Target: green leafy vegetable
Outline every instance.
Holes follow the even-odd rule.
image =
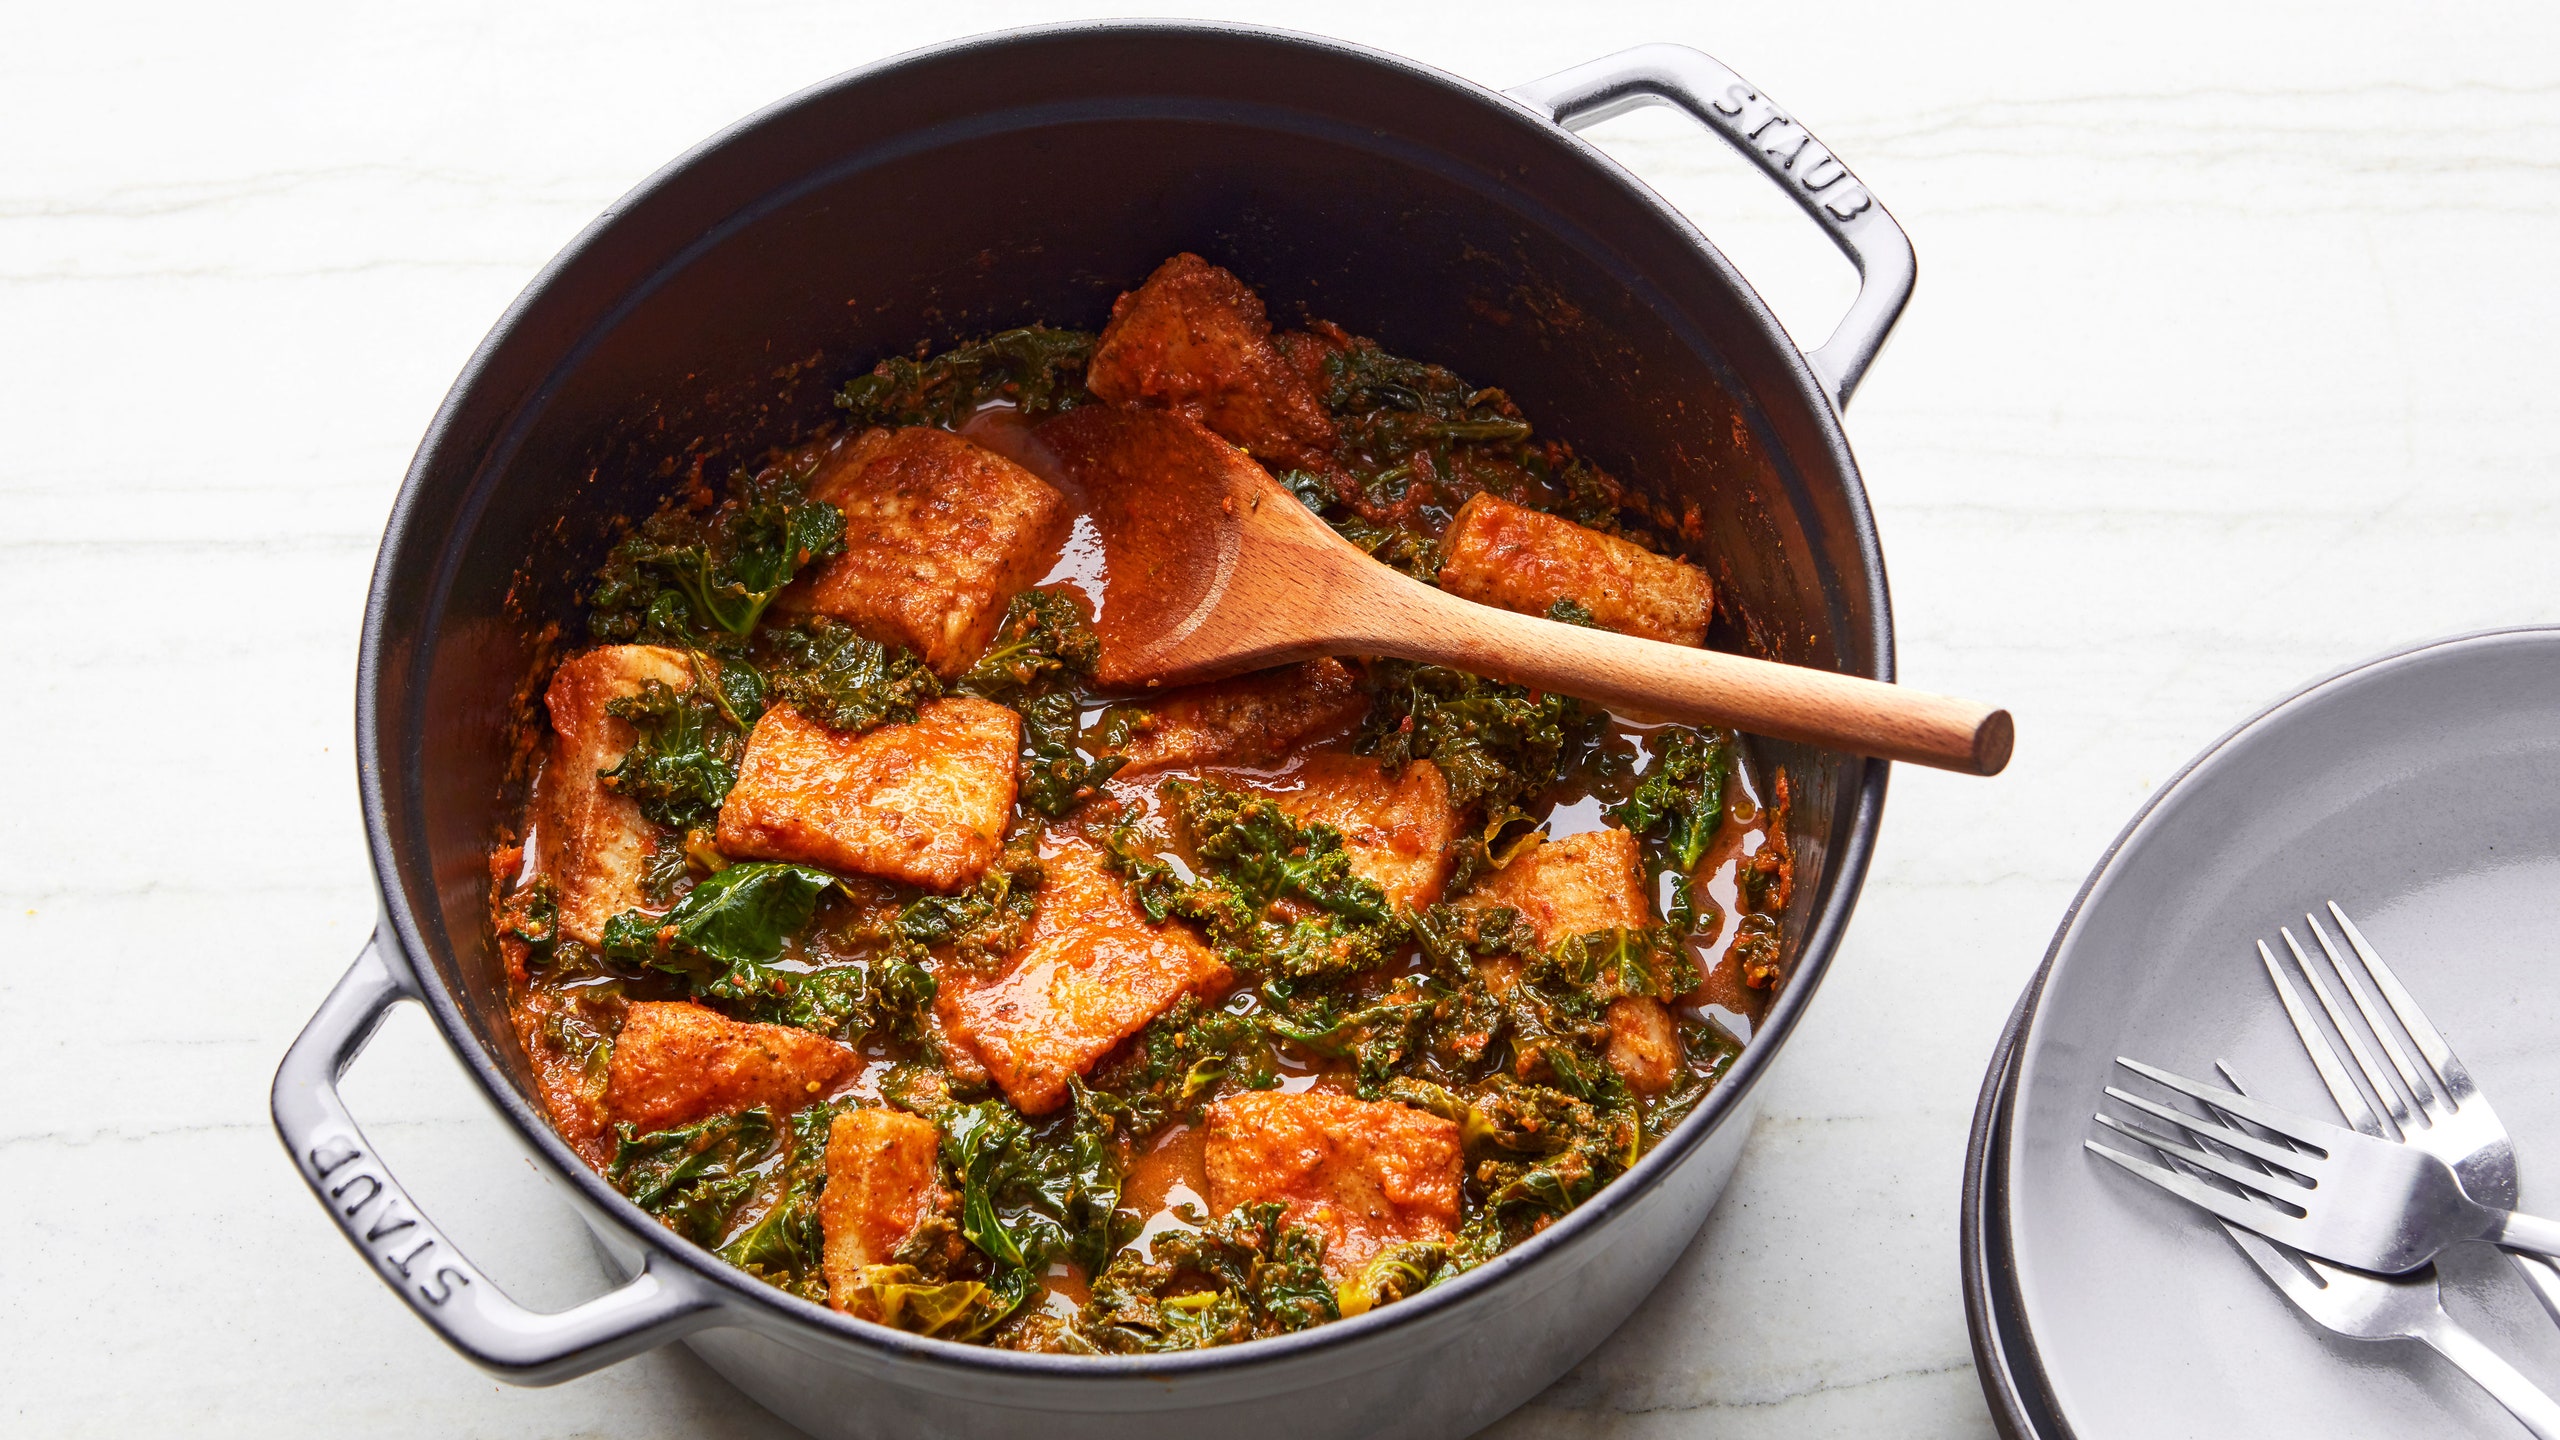
[[[1146,1353],[1197,1348],[1286,1333],[1340,1317],[1342,1309],[1321,1267],[1326,1242],[1317,1230],[1282,1224],[1283,1204],[1262,1201],[1194,1230],[1167,1230],[1156,1235],[1149,1247],[1124,1249],[1094,1280],[1083,1326],[1098,1348],[1111,1353]]]
[[[965,1279],[936,1282],[925,1279],[916,1266],[897,1264],[866,1266],[853,1279],[846,1294],[836,1297],[853,1314],[908,1332],[934,1338],[964,1342],[979,1338],[1007,1317],[1024,1296],[1003,1294],[982,1280]]]
[[[747,636],[772,600],[803,568],[842,549],[844,518],[834,505],[806,498],[802,477],[776,469],[733,475],[727,500],[706,509],[680,506],[660,511],[619,542],[600,571],[590,598],[590,629],[599,639],[684,644],[712,635]]]
[[[714,824],[720,805],[734,784],[746,737],[743,727],[730,719],[717,688],[698,682],[681,692],[657,680],[649,680],[635,694],[608,702],[606,712],[632,725],[639,738],[612,769],[598,772],[605,787],[636,801],[647,820],[680,833]]]
[[[1449,781],[1453,799],[1460,807],[1481,806],[1486,815],[1528,806],[1597,742],[1606,714],[1569,697],[1531,690],[1441,667],[1385,659],[1369,667],[1372,705],[1354,743],[1358,751],[1378,756],[1392,771],[1419,758],[1431,758]]]
[[[1679,933],[1669,927],[1642,929],[1621,927],[1567,938],[1556,947],[1555,968],[1567,979],[1603,1002],[1629,996],[1641,996],[1667,1002],[1699,984],[1695,966]]]
[[[781,957],[785,938],[809,924],[819,895],[835,882],[831,875],[809,867],[770,862],[735,865],[699,883],[674,909],[659,917],[634,909],[609,919],[602,937],[604,952],[611,958],[655,967],[687,977],[699,996],[744,1002],[782,994],[788,987],[772,966]]]
[[[768,1176],[771,1193],[760,1216],[718,1249],[722,1258],[757,1277],[807,1299],[823,1302],[827,1297],[823,1268],[824,1232],[817,1201],[826,1179],[825,1155],[828,1133],[838,1108],[812,1104],[795,1112],[789,1119],[786,1155]]]
[[[1692,892],[1694,874],[1725,818],[1725,794],[1731,771],[1734,739],[1730,732],[1704,732],[1681,727],[1664,733],[1656,746],[1654,759],[1626,800],[1608,810],[1611,818],[1633,833],[1648,839],[1654,871],[1673,876],[1672,925],[1685,933],[1701,926]]]
[[[639,1206],[698,1244],[717,1245],[739,1207],[756,1191],[777,1159],[777,1128],[771,1111],[760,1107],[642,1136],[626,1124],[619,1128],[616,1152],[606,1171],[608,1181]]]
[[[1581,602],[1569,596],[1559,598],[1551,604],[1546,613],[1546,618],[1585,628],[1601,628],[1593,612]]]
[[[1168,782],[1159,793],[1190,838],[1198,878],[1183,881],[1150,838],[1126,821],[1106,841],[1106,857],[1131,885],[1131,895],[1153,921],[1175,916],[1200,923],[1228,963],[1245,972],[1303,978],[1354,973],[1382,963],[1402,939],[1401,925],[1378,885],[1352,873],[1339,831],[1327,825],[1302,825],[1272,801],[1207,781]]]
[[[922,895],[899,910],[897,932],[908,945],[919,951],[948,951],[962,967],[985,972],[1003,964],[1018,948],[1035,909],[1043,875],[1034,843],[1017,843],[1007,848],[973,887],[955,896]]]
[[[1071,596],[1061,589],[1033,589],[1014,595],[989,647],[957,683],[963,691],[1000,702],[1025,691],[1089,677],[1101,657],[1098,638]]]
[[[1126,762],[1123,756],[1088,758],[1079,749],[1081,706],[1073,685],[1090,676],[1101,654],[1097,637],[1072,598],[1061,590],[1030,590],[1014,596],[989,648],[957,682],[962,691],[1013,706],[1023,719],[1023,761],[1019,790],[1021,801],[1048,818],[1061,818],[1090,796]]]
[[[1000,332],[983,340],[956,346],[927,359],[889,358],[842,388],[835,401],[853,423],[864,426],[930,425],[953,430],[988,403],[1008,400],[1033,419],[1093,401],[1082,380],[1097,337],[1091,333],[1034,326]]]
[[[914,723],[920,705],[941,695],[941,685],[932,670],[910,651],[872,641],[841,621],[815,615],[788,627],[765,631],[764,639],[770,654],[769,674],[771,691],[803,715],[846,734],[857,734],[884,723]]]
[[[1370,1309],[1406,1297],[1426,1287],[1448,1260],[1449,1246],[1434,1242],[1408,1242],[1388,1247],[1374,1256],[1350,1282],[1340,1288],[1339,1311],[1345,1317],[1366,1313]]]

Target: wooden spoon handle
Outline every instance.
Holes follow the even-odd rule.
[[[1828,748],[1984,776],[2000,773],[2011,755],[2015,726],[2005,710],[1863,678],[1642,639],[1505,612],[1416,584],[1399,591],[1372,634],[1342,637],[1345,650],[1441,664],[1594,701],[1618,710],[1728,727]]]

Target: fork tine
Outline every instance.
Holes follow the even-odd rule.
[[[2162,1153],[2173,1156],[2190,1166],[2220,1177],[2255,1194],[2288,1205],[2293,1203],[2278,1192],[2277,1187],[2296,1190],[2302,1189],[2284,1177],[2228,1160],[2181,1141],[2123,1121],[2102,1111],[2093,1116],[2097,1123]]]
[[[2367,973],[2438,1077],[2456,1096],[2473,1088],[2467,1071],[2397,977],[2334,900],[2326,905]]]
[[[2120,1055],[2116,1063],[2165,1087],[2209,1105],[2270,1132],[2309,1148],[2313,1156],[2324,1158],[2342,1137],[2351,1137],[2354,1132],[2320,1121],[2296,1115],[2239,1094],[2197,1082]],[[2298,1156],[2292,1167],[2300,1168]]]
[[[2344,1069],[2340,1057],[2306,1009],[2301,998],[2264,941],[2259,940],[2256,948],[2287,1016],[2316,1070],[2349,1124],[2357,1131],[2379,1137],[2386,1136],[2382,1124]]]
[[[2287,1250],[2253,1231],[2236,1225],[2225,1225],[2225,1231],[2243,1252],[2279,1290],[2308,1311],[2328,1287],[2328,1274],[2320,1262]],[[2296,1259],[2313,1267],[2315,1274],[2305,1274]]]
[[[2291,1150],[2247,1134],[2232,1126],[2202,1120],[2127,1092],[2117,1087],[2107,1086],[2104,1094],[2155,1118],[2164,1120],[2200,1137],[2209,1139],[2272,1165],[2284,1167],[2301,1157]]]
[[[2314,914],[2306,913],[2304,918],[2339,981],[2421,1112],[2431,1115],[2451,1113],[2452,1107],[2438,1088],[2422,1080],[2408,1056],[2367,995],[2365,986],[2359,985],[2339,956],[2339,951]]]
[[[2139,1177],[2235,1225],[2257,1231],[2271,1239],[2293,1244],[2308,1228],[2302,1222],[2267,1205],[2216,1189],[2190,1176],[2174,1172],[2161,1165],[2112,1149],[2093,1140],[2084,1139],[2084,1147]]]
[[[2280,928],[2280,933],[2318,1003],[2345,1044],[2357,1068],[2388,1115],[2405,1136],[2412,1119],[2400,1094],[2368,1051],[2353,1026],[2332,996],[2288,926]]]

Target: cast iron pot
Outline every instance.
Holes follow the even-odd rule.
[[[1500,94],[1396,58],[1329,41],[1229,26],[1078,25],[961,41],[829,81],[739,124],[642,184],[553,261],[483,342],[428,429],[387,527],[366,615],[356,698],[361,794],[383,909],[376,935],[282,1062],[272,1096],[278,1133],[328,1214],[417,1315],[478,1365],[521,1384],[562,1381],[679,1337],[762,1405],[820,1436],[1273,1437],[1464,1435],[1528,1400],[1623,1322],[1699,1229],[1737,1162],[1759,1081],[1819,982],[1854,904],[1880,816],[1887,764],[1766,743],[1752,763],[1790,775],[1797,886],[1786,916],[1787,980],[1728,1079],[1638,1166],[1545,1233],[1453,1282],[1355,1319],[1225,1349],[1141,1359],[1024,1355],[914,1338],[783,1295],[678,1239],[603,1183],[555,1136],[530,1088],[485,919],[486,852],[511,805],[505,734],[536,664],[534,631],[574,614],[575,581],[602,558],[609,516],[645,512],[697,463],[712,477],[826,421],[831,388],[887,354],[1034,321],[1097,327],[1113,295],[1186,248],[1235,269],[1284,320],[1310,313],[1512,391],[1524,408],[1677,517],[1729,602],[1720,642],[1793,662],[1890,680],[1893,650],[1882,557],[1837,412],[1902,309],[1914,277],[1907,239],[1860,183],[1792,118],[1705,54],[1652,45]],[[590,1225],[621,1287],[556,1315],[517,1306],[414,1207],[337,1097],[336,1080],[393,1003],[420,1002],[488,1097]],[[1570,130],[1654,102],[1686,109],[1786,188],[1862,270],[1859,298],[1828,344],[1802,356],[1747,284],[1682,216]]]

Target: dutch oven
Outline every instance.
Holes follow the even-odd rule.
[[[832,387],[886,355],[1034,321],[1096,328],[1116,293],[1184,249],[1234,269],[1282,316],[1315,315],[1511,392],[1526,411],[1674,515],[1720,587],[1719,645],[1889,681],[1894,659],[1885,571],[1838,411],[1901,311],[1915,275],[1908,240],[1860,182],[1789,114],[1703,53],[1648,45],[1499,93],[1391,56],[1327,40],[1223,25],[1101,23],[1004,34],[937,47],[822,83],[717,135],[622,198],[541,272],[472,356],[425,435],[387,525],[365,616],[355,709],[362,804],[382,908],[377,932],[284,1059],[272,1092],[276,1128],[308,1184],[375,1271],[447,1342],[504,1380],[554,1383],[679,1338],[756,1401],[819,1436],[1220,1437],[1461,1436],[1533,1397],[1625,1320],[1698,1231],[1737,1163],[1761,1079],[1823,977],[1862,883],[1884,798],[1887,763],[1755,741],[1750,763],[1789,774],[1797,881],[1784,920],[1786,977],[1729,1077],[1636,1167],[1542,1234],[1454,1281],[1353,1319],[1226,1348],[1150,1357],[1033,1356],[911,1337],[784,1295],[673,1235],[578,1160],[546,1121],[512,1028],[486,915],[487,853],[511,806],[508,744],[547,622],[567,620],[618,516],[647,512],[695,465],[716,476],[824,423]],[[525,1148],[579,1209],[622,1285],[574,1309],[546,1315],[515,1304],[416,1208],[340,1102],[335,1082],[392,1004],[420,1003]],[[1862,272],[1857,302],[1826,345],[1801,355],[1762,302],[1697,228],[1572,130],[1647,103],[1679,106],[1783,185]]]

